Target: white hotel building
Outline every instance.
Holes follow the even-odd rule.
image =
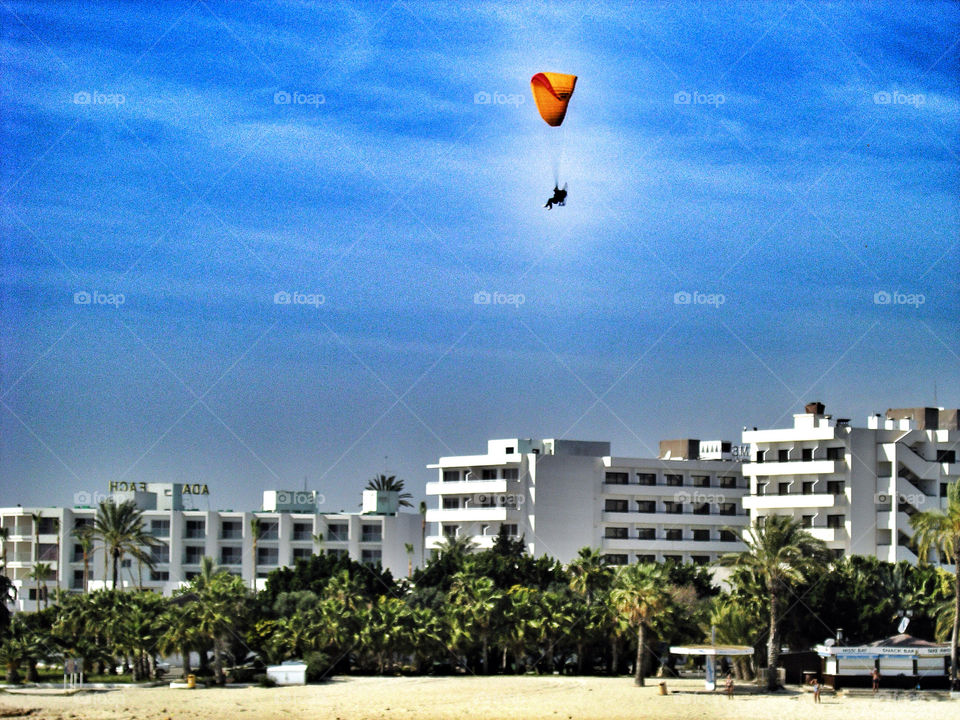
[[[123,560],[117,587],[142,587],[169,594],[198,573],[202,557],[209,556],[225,569],[262,588],[269,572],[317,553],[344,554],[357,561],[372,564],[379,563],[396,577],[407,577],[409,568],[422,566],[422,520],[419,514],[397,512],[397,494],[364,490],[362,513],[317,513],[318,494],[312,491],[265,491],[262,511],[207,510],[189,509],[199,495],[206,495],[206,486],[171,483],[123,483],[131,491],[112,489],[116,501],[134,500],[143,512],[144,527],[159,543],[151,551],[155,565],[152,570],[128,558]],[[0,508],[0,526],[8,531],[1,550],[6,561],[1,571],[11,578],[18,595],[16,610],[34,610],[39,606],[34,579],[28,577],[36,562],[46,563],[51,571],[41,583],[40,596],[52,599],[54,588],[78,592],[83,590],[83,553],[73,529],[92,522],[97,510],[93,506],[57,507],[17,507]],[[88,590],[110,585],[111,577],[103,548],[98,546],[89,560]],[[262,529],[254,562],[251,520],[259,517]],[[36,528],[32,514],[40,514]],[[413,546],[413,554],[407,553],[407,544]],[[34,545],[37,532],[40,546]]]
[[[919,561],[911,544],[913,533],[909,518],[917,512],[945,507],[946,485],[960,479],[958,411],[939,408],[888,409],[884,418],[877,414],[868,418],[866,427],[852,427],[849,420],[825,414],[822,403],[809,403],[803,413],[794,415],[793,428],[744,430],[743,441],[750,444],[751,461],[742,466],[751,491],[742,501],[756,523],[769,515],[789,515],[800,521],[838,556],[850,554],[873,555],[884,561]]]
[[[425,547],[433,550],[448,536],[467,536],[481,548],[489,547],[502,526],[512,537],[523,537],[531,555],[550,555],[565,563],[575,558],[580,547],[597,547],[615,563],[674,560],[709,564],[725,553],[744,549],[736,533],[749,522],[740,502],[746,491],[740,464],[732,455],[730,443],[689,440],[661,442],[661,458],[648,459],[611,456],[609,442],[517,438],[488,441],[487,454],[446,457],[427,467],[437,470],[437,482],[427,483],[426,496],[435,499],[425,518],[433,526]]]

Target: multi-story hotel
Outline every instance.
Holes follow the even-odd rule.
[[[808,403],[804,413],[794,415],[793,428],[751,430],[743,432],[743,441],[750,444],[751,461],[743,464],[743,473],[749,482],[750,494],[742,500],[756,524],[769,514],[791,515],[827,544],[837,557],[847,554],[874,555],[884,561],[917,561],[909,517],[918,512],[944,507],[947,485],[960,479],[958,411],[939,408],[889,409],[884,417],[871,415],[865,427],[852,427],[849,420],[825,414],[823,403]]]
[[[110,488],[115,501],[133,500],[142,511],[145,530],[158,541],[151,551],[154,567],[150,569],[127,557],[123,560],[117,586],[148,588],[168,594],[198,573],[203,556],[211,557],[223,568],[262,588],[269,572],[316,553],[345,554],[361,563],[380,564],[396,577],[406,577],[410,568],[422,565],[422,520],[418,514],[398,512],[397,493],[364,491],[361,513],[317,513],[318,494],[311,491],[265,491],[262,511],[249,512],[227,510],[211,511],[188,508],[208,492],[206,486],[171,483],[122,483]],[[16,609],[35,610],[44,596],[52,597],[54,587],[73,592],[84,590],[84,554],[73,530],[93,522],[97,508],[91,506],[0,508],[0,527],[8,532],[2,545],[3,571],[11,579],[18,594]],[[87,590],[110,585],[111,578],[103,547],[96,547],[88,562]],[[36,563],[45,563],[50,572],[41,580],[39,599],[32,571]],[[260,519],[261,532],[254,557],[251,519]]]
[[[514,439],[489,440],[487,454],[445,457],[429,467],[438,471],[438,480],[427,484],[426,495],[437,499],[425,517],[434,529],[426,542],[427,550],[436,548],[448,536],[467,536],[480,548],[490,547],[502,527],[512,537],[523,538],[531,554],[550,555],[566,563],[575,558],[580,547],[598,547],[614,563],[676,559],[684,562],[709,563],[725,553],[744,549],[737,532],[749,522],[740,501],[747,488],[730,442],[662,441],[660,458],[648,459],[611,456],[610,443],[553,439]]]

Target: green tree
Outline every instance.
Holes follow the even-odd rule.
[[[147,533],[143,527],[143,513],[132,500],[117,504],[111,499],[100,503],[93,523],[89,528],[89,534],[92,539],[101,543],[105,550],[105,555],[110,558],[112,570],[112,588],[116,591],[121,558],[129,554],[152,570],[155,566],[151,555],[144,548],[159,545],[158,541]]]
[[[49,578],[52,573],[52,567],[49,563],[43,562],[36,562],[28,573],[28,578],[35,580],[37,606],[39,611],[41,597],[43,600],[45,610],[48,605],[48,594],[45,582]],[[40,586],[43,581],[44,585]]]
[[[365,489],[370,490],[393,492],[399,492],[398,496],[399,500],[398,505],[401,507],[413,507],[408,498],[412,498],[412,494],[404,491],[405,483],[404,479],[398,479],[394,476],[388,476],[381,474],[368,481]]]
[[[456,629],[455,634],[477,639],[480,645],[481,655],[481,667],[484,674],[489,674],[489,651],[491,638],[500,602],[503,596],[490,578],[461,572],[454,576],[450,592],[449,601]]]
[[[666,575],[661,566],[649,563],[632,564],[618,567],[610,600],[620,613],[637,629],[637,652],[635,668],[635,685],[644,686],[644,663],[647,649],[646,636],[656,615],[667,607],[670,597],[668,593]]]
[[[261,519],[257,517],[252,517],[250,524],[252,547],[253,576],[252,585],[252,589],[255,595],[257,591],[258,550],[259,542],[264,533],[264,527]]]
[[[221,570],[204,583],[202,588],[197,588],[195,584],[192,589],[198,595],[191,610],[195,613],[197,634],[212,645],[214,656],[214,670],[218,684],[223,685],[226,680],[224,669],[224,660],[228,643],[243,621],[249,592],[241,578]]]
[[[912,516],[910,521],[915,531],[914,538],[918,548],[921,562],[926,562],[932,550],[943,563],[954,563],[953,624],[950,641],[951,649],[951,688],[958,691],[958,634],[960,634],[960,481],[955,481],[947,486],[947,501],[946,508],[920,512]]]
[[[767,648],[767,686],[770,691],[779,688],[777,668],[779,660],[781,641],[781,623],[786,595],[792,587],[804,581],[808,576],[826,563],[829,555],[825,544],[803,529],[800,523],[788,516],[766,516],[762,524],[752,526],[743,532],[743,542],[748,546],[745,552],[724,556],[721,560],[722,564],[749,567],[763,584],[769,604],[769,616]]]

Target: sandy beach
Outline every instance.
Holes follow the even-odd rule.
[[[729,699],[719,694],[702,694],[700,680],[671,681],[671,695],[660,696],[655,681],[645,688],[634,688],[629,678],[557,677],[528,677],[398,678],[350,677],[315,686],[265,689],[259,687],[188,690],[161,688],[132,688],[64,697],[29,690],[23,694],[5,693],[0,700],[0,717],[28,717],[49,720],[203,720],[219,718],[367,720],[393,718],[409,720],[466,720],[552,718],[611,720],[654,717],[660,720],[775,718],[779,720],[804,719],[814,716],[828,720],[871,718],[917,720],[935,717],[939,720],[960,719],[960,701],[925,699],[918,700],[825,695],[821,706],[815,706],[809,692],[770,696],[745,694]]]

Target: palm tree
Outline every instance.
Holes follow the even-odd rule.
[[[36,593],[37,609],[40,610],[41,588],[40,583],[48,578],[52,570],[51,564],[44,562],[36,562],[28,574],[28,577],[35,580],[36,584]],[[48,597],[46,585],[44,583],[42,595],[45,609],[48,605]]]
[[[915,532],[914,536],[919,552],[921,562],[926,562],[932,549],[944,561],[954,563],[954,588],[953,625],[951,635],[951,689],[958,690],[958,634],[960,634],[960,481],[956,481],[947,486],[947,504],[944,510],[937,509],[914,514],[910,520]]]
[[[426,519],[427,505],[425,501],[421,501],[418,508],[421,519],[421,562],[426,563],[425,541],[426,533]]]
[[[318,554],[322,555],[323,551],[325,538],[323,533],[315,533],[311,535],[313,542],[317,545],[319,550]]]
[[[227,641],[243,612],[245,600],[248,596],[248,592],[241,578],[221,570],[205,581],[201,590],[194,584],[194,590],[198,592],[198,599],[193,603],[196,615],[196,628],[198,635],[212,643],[214,652],[214,667],[218,684],[225,684],[224,657]]]
[[[0,565],[2,565],[5,571],[7,563],[7,552],[5,544],[9,536],[9,528],[0,528]]]
[[[568,572],[570,576],[569,587],[583,602],[585,610],[582,614],[583,621],[582,630],[576,637],[577,663],[577,674],[583,674],[584,669],[586,642],[591,631],[596,629],[597,614],[593,612],[594,602],[598,594],[604,592],[609,588],[612,576],[612,569],[607,563],[604,555],[597,549],[587,547],[579,549],[577,557],[568,565]]]
[[[468,536],[447,536],[437,545],[436,550],[439,556],[447,556],[458,561],[454,564],[460,565],[462,560],[476,549],[476,545],[472,539]]]
[[[413,562],[414,547],[412,543],[406,543],[404,544],[408,559],[408,577],[412,576],[412,566]]]
[[[398,505],[401,507],[413,507],[408,499],[412,497],[412,493],[404,492],[405,481],[394,476],[388,476],[381,474],[368,481],[365,489],[390,492],[397,492],[399,499]]]
[[[33,534],[34,538],[33,547],[33,557],[34,568],[40,561],[40,544],[39,540],[40,532],[40,524],[42,517],[42,512],[37,512],[29,513],[32,520]],[[36,609],[40,610],[40,577],[32,574],[30,576],[36,578]]]
[[[255,595],[257,589],[258,547],[259,542],[264,533],[264,527],[262,521],[257,517],[252,517],[250,524],[252,543],[253,567],[253,573],[252,588]]]
[[[128,554],[141,561],[150,569],[154,569],[154,562],[150,554],[145,551],[143,546],[153,547],[159,543],[143,529],[143,513],[132,500],[117,504],[112,498],[100,503],[93,523],[89,528],[89,534],[92,539],[100,542],[105,549],[105,559],[108,555],[112,564],[112,588],[116,590],[120,561],[124,555]]]
[[[780,656],[782,608],[785,594],[794,585],[804,582],[813,570],[827,562],[829,554],[825,544],[803,529],[801,523],[788,516],[766,516],[763,523],[751,527],[743,532],[743,541],[747,546],[747,550],[741,553],[727,555],[721,558],[721,564],[749,568],[763,584],[769,601],[769,632],[767,642],[767,688],[772,691],[779,687],[777,668]]]
[[[482,670],[485,675],[489,673],[489,646],[494,622],[497,616],[497,610],[503,595],[496,587],[492,579],[485,576],[478,576],[459,571],[453,578],[450,594],[451,605],[462,609],[464,621],[457,626],[474,632],[480,637]]]
[[[611,601],[617,609],[637,630],[637,652],[635,668],[635,685],[644,686],[644,673],[643,669],[646,650],[646,634],[650,627],[655,616],[666,608],[671,599],[667,587],[667,577],[661,566],[649,563],[621,566],[616,575],[614,588],[611,593]]]
[[[90,559],[94,551],[94,543],[90,533],[89,526],[84,525],[75,529],[73,533],[77,539],[81,549],[83,564],[83,592],[86,593],[88,588],[90,565]]]

